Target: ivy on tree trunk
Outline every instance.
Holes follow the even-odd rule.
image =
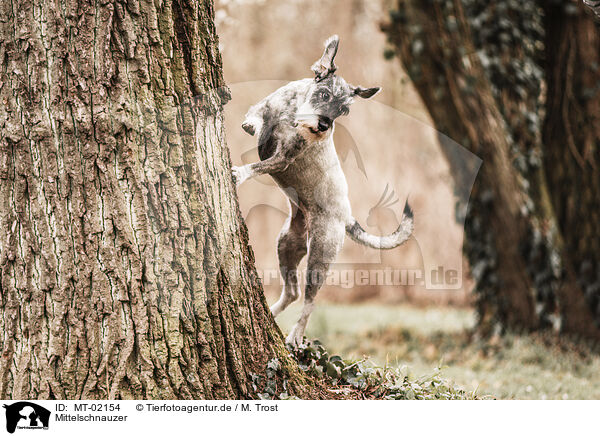
[[[465,250],[476,284],[477,306],[482,332],[497,332],[507,327],[528,330],[544,328],[600,339],[600,264],[597,250],[600,237],[597,226],[600,203],[598,176],[598,125],[588,118],[598,117],[599,93],[589,94],[587,100],[582,98],[580,83],[598,84],[598,68],[593,66],[598,57],[598,30],[591,15],[584,15],[583,4],[569,0],[539,2],[462,0],[399,0],[384,28],[393,48],[389,55],[398,55],[430,113],[437,128],[483,159],[482,166],[471,195],[465,230]],[[448,155],[451,168],[460,184],[461,164]],[[580,149],[587,150],[585,166],[576,169],[576,155],[582,153]],[[552,109],[566,98],[562,112]],[[560,75],[564,64],[571,70]],[[584,284],[582,270],[590,276]],[[568,95],[576,87],[578,96]],[[561,134],[549,133],[558,128]]]

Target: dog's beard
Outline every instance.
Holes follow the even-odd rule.
[[[321,140],[325,138],[330,135],[333,129],[331,128],[325,131],[320,131],[318,128],[318,119],[314,120],[298,120],[294,123],[297,131],[307,142],[312,142],[316,140]]]

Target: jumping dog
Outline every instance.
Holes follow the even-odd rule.
[[[309,317],[314,307],[315,296],[323,284],[330,266],[334,261],[343,244],[345,233],[356,242],[378,249],[392,249],[405,242],[413,232],[413,213],[407,202],[399,226],[391,235],[381,237],[367,234],[352,215],[346,179],[340,165],[333,141],[334,122],[340,115],[347,115],[355,97],[370,99],[381,89],[349,85],[343,78],[335,75],[336,67],[334,62],[340,39],[335,34],[326,41],[323,56],[311,66],[316,77],[291,82],[277,90],[249,109],[242,127],[248,134],[258,136],[259,162],[232,168],[233,176],[238,186],[249,178],[262,174],[269,174],[288,197],[290,204],[290,214],[278,236],[277,251],[284,284],[280,298],[270,309],[275,317],[300,296],[297,272],[298,263],[308,252],[307,273],[302,314],[285,341],[295,347],[301,343]]]

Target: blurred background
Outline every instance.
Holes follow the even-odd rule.
[[[341,41],[336,60],[338,74],[354,85],[380,86],[384,89],[371,101],[356,101],[349,116],[337,120],[334,140],[349,186],[353,214],[370,234],[387,234],[395,230],[407,197],[415,212],[415,238],[393,251],[368,250],[347,239],[328,283],[321,291],[306,336],[320,338],[332,352],[359,358],[367,355],[379,364],[406,365],[416,375],[425,375],[438,365],[447,366],[442,372],[464,388],[503,398],[600,398],[600,360],[596,352],[600,314],[600,269],[597,228],[600,179],[598,175],[598,122],[600,116],[598,67],[600,40],[593,16],[577,1],[527,2],[504,1],[362,0],[217,0],[216,19],[226,80],[233,96],[226,108],[227,140],[234,166],[258,161],[256,138],[247,135],[240,127],[248,108],[287,82],[311,76],[310,65],[320,57],[325,39],[337,33]],[[267,175],[244,183],[237,192],[269,303],[278,299],[280,288],[275,242],[288,212],[287,200]],[[284,333],[298,317],[302,303],[296,302],[277,319]],[[357,284],[356,271],[368,271],[369,279]],[[559,66],[571,63],[570,71]]]

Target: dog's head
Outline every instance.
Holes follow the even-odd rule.
[[[315,74],[315,78],[309,85],[303,99],[300,103],[295,118],[296,125],[307,130],[314,136],[323,137],[331,133],[334,120],[342,115],[347,115],[356,96],[367,99],[373,97],[380,89],[379,87],[365,88],[348,84],[343,78],[335,75],[336,68],[334,61],[339,46],[339,37],[335,34],[325,42],[325,49],[321,58],[313,64],[312,69]]]

